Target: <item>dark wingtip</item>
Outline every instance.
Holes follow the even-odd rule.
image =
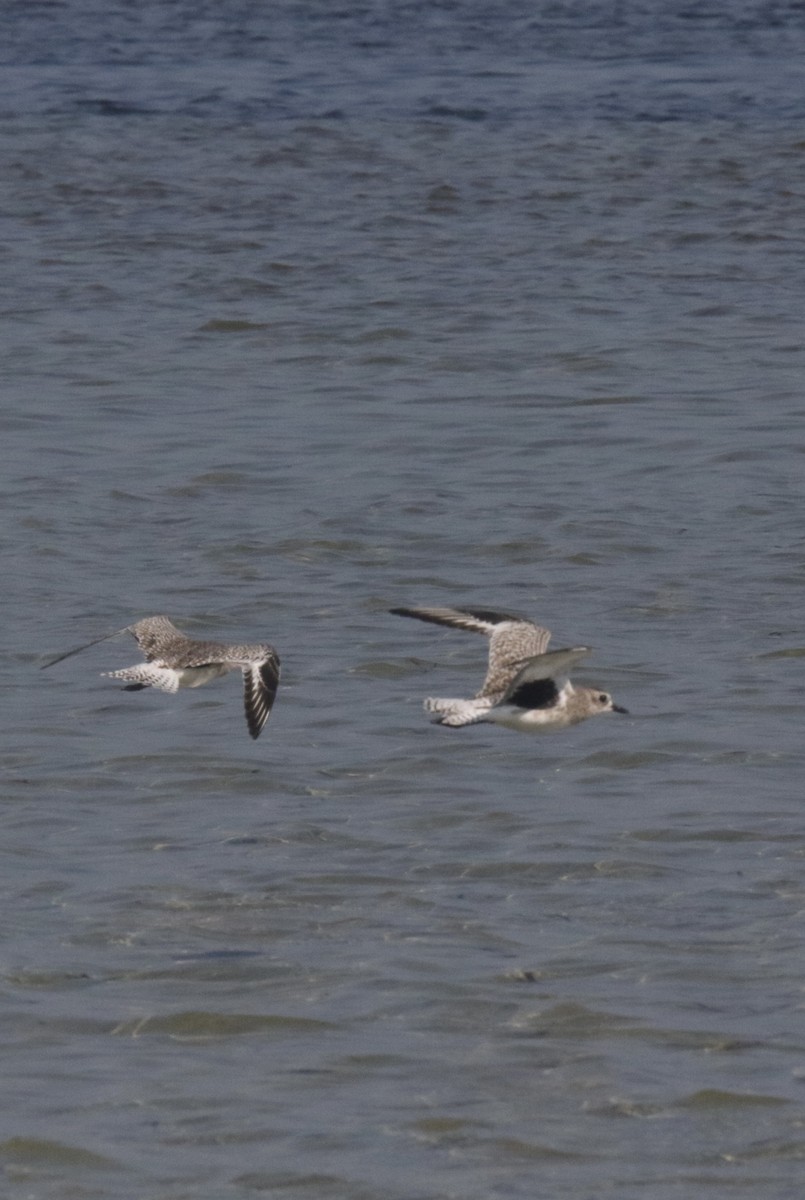
[[[250,736],[254,741],[258,738],[270,715],[270,711],[266,714],[265,719],[261,722],[257,719],[254,712],[251,708],[246,707],[246,716],[248,731]]]
[[[271,650],[268,656],[257,669],[260,681],[257,685],[254,676],[254,668],[243,667],[245,714],[249,733],[252,739],[256,740],[270,717],[278,689],[280,676],[280,661],[275,651]]]

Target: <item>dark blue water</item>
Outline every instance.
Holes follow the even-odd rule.
[[[6,1100],[0,1148],[8,1196],[217,1200],[262,1195],[349,1200],[684,1200],[799,1196],[802,1149],[803,584],[803,6],[794,4],[297,5],[293,4],[7,4],[0,41],[0,225],[3,382],[0,403],[4,584],[3,717],[2,1053]],[[452,731],[429,725],[424,695],[472,695],[484,675],[484,641],[389,616],[388,608],[421,603],[502,607],[548,624],[558,645],[592,644],[580,680],[608,688],[630,711],[539,740],[484,726]],[[285,669],[277,705],[259,742],[248,739],[236,678],[175,696],[124,692],[99,674],[138,660],[125,635],[39,673],[48,656],[162,611],[194,637],[276,643]]]

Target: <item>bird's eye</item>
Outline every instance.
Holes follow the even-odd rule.
[[[601,704],[606,704],[609,700],[609,696],[605,693],[601,693],[598,698]]]

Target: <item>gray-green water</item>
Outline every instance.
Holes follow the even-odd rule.
[[[3,715],[0,1161],[12,1200],[228,1200],[257,1194],[308,1200],[737,1200],[800,1197],[803,1152],[803,854],[803,265],[802,12],[790,7],[544,6],[373,6],[9,5],[2,89],[2,273]],[[389,616],[391,605],[478,604],[522,612],[550,626],[557,645],[591,642],[596,652],[578,678],[602,685],[630,710],[541,740],[481,726],[452,732],[429,725],[421,697],[473,693],[484,671],[484,641]],[[176,696],[124,693],[98,673],[137,661],[128,638],[98,646],[41,674],[47,656],[160,611],[195,636],[276,643],[283,659],[283,688],[260,741],[247,738],[236,678]]]

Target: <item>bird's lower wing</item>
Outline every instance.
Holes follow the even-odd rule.
[[[554,678],[567,674],[574,664],[590,653],[590,647],[574,647],[557,650],[534,656],[525,660],[513,678],[503,698],[503,703],[507,702],[523,685]]]
[[[280,675],[280,665],[278,657],[273,656],[263,662],[243,666],[244,688],[244,702],[247,724],[251,737],[256,739],[267,721],[276,696]]]

